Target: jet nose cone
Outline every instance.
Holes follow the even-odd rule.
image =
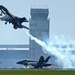
[[[17,62],[17,64],[20,64],[20,62]]]

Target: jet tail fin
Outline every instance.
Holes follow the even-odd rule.
[[[44,61],[44,57],[42,55],[39,60],[39,62],[43,62]]]
[[[50,56],[48,56],[44,61],[44,62],[48,62],[48,61],[50,58]]]

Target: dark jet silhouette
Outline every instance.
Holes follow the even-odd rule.
[[[24,22],[29,22],[25,17],[21,18],[13,15],[8,11],[8,9],[1,5],[0,6],[0,12],[1,10],[0,16],[1,16],[3,17],[0,17],[0,20],[5,21],[5,24],[7,24],[7,22],[12,23],[14,29],[20,28],[24,28],[29,29],[29,28],[21,24]],[[3,16],[1,15],[5,15]]]
[[[35,68],[41,68],[42,69],[44,67],[51,66],[53,64],[48,63],[48,61],[50,58],[50,56],[48,56],[44,61],[44,57],[42,55],[39,60],[40,61],[32,60],[25,60],[17,62],[17,64],[19,64],[23,65],[27,67],[29,65],[33,66]]]

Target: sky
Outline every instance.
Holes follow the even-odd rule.
[[[49,33],[51,38],[54,35],[63,35],[67,37],[72,37],[70,38],[75,39],[75,31],[74,33],[75,29],[75,0],[0,0],[0,5],[4,5],[12,14],[16,16],[23,17],[25,16],[27,19],[31,18],[30,13],[30,9],[33,8],[48,8],[49,10],[49,14],[48,18],[50,18],[50,31]],[[28,36],[23,29],[20,29],[14,30],[11,23],[10,25],[9,22],[6,26],[5,23],[6,22],[0,21],[0,44],[29,44],[29,38]],[[22,23],[26,26],[29,27],[29,23]],[[27,31],[29,30],[24,29]]]

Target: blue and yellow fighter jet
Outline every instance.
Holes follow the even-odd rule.
[[[33,66],[35,68],[41,68],[42,70],[43,67],[47,67],[53,65],[49,63],[48,62],[51,57],[49,55],[45,60],[43,56],[40,56],[40,58],[37,62],[37,60],[26,60],[28,59],[17,62],[17,64],[19,64],[23,65],[27,67],[29,65]]]
[[[23,18],[17,17],[15,16],[10,13],[7,8],[6,8],[2,5],[0,5],[0,12],[1,10],[0,16],[1,16],[3,17],[0,17],[1,22],[2,21],[5,21],[5,24],[7,24],[7,22],[12,23],[14,29],[20,28],[24,28],[29,29],[29,28],[21,24],[24,22],[29,22],[24,16]],[[2,16],[3,14],[4,16]]]

